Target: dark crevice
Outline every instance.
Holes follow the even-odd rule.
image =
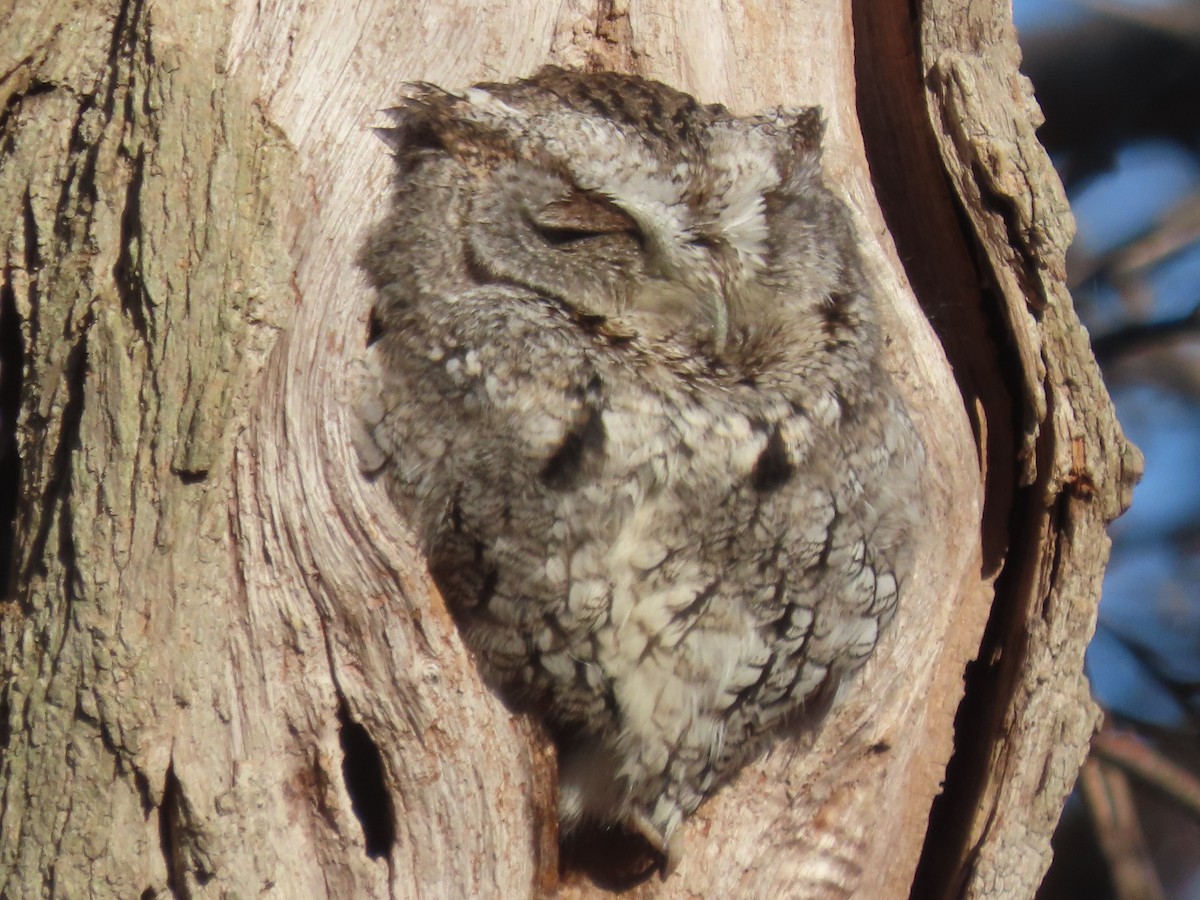
[[[1054,418],[1050,409],[1041,423],[1025,396],[1023,371],[1002,312],[1004,302],[996,290],[987,259],[972,256],[979,278],[979,304],[991,358],[981,353],[972,365],[954,354],[948,354],[957,374],[985,360],[993,367],[992,383],[1005,386],[1004,396],[983,397],[988,427],[987,465],[982,530],[984,561],[983,574],[999,571],[994,583],[993,602],[977,655],[964,669],[964,691],[954,719],[954,752],[947,764],[942,790],[931,807],[925,845],[915,875],[911,897],[957,897],[972,874],[977,847],[966,844],[994,764],[995,751],[1004,731],[1004,718],[1026,651],[1025,608],[1017,601],[1030,595],[1031,566],[1036,566],[1036,543],[1021,537],[1041,530],[1042,485],[1013,491],[1019,477],[1013,463],[1020,460],[1024,437],[1038,431],[1042,437],[1034,447],[1038,473],[1051,472],[1052,452],[1045,424]],[[955,201],[954,211],[964,236],[975,231],[965,210]],[[969,409],[981,393],[967,393],[967,387],[980,385],[979,380],[958,378]]]
[[[965,879],[969,878],[974,866],[961,862],[973,858],[976,848],[965,843],[992,768],[996,738],[1004,730],[1004,714],[1025,655],[1026,641],[1021,621],[1024,610],[1015,603],[1004,603],[1001,599],[1020,596],[1026,591],[1023,582],[1031,576],[1021,559],[1011,557],[994,584],[997,601],[988,620],[977,658],[967,664],[964,674],[964,693],[954,720],[954,751],[945,770],[943,789],[931,807],[924,850],[914,880],[912,897],[955,897],[960,895]],[[1029,490],[1020,493],[1013,513],[1014,529],[1032,527],[1040,513],[1037,493]],[[958,882],[950,881],[953,874],[959,878]]]
[[[17,434],[17,427],[24,374],[25,354],[14,288],[6,273],[5,281],[0,287],[0,599],[12,597],[13,588],[12,579],[15,558],[15,536],[17,505],[21,472]]]
[[[93,233],[94,214],[99,198],[99,190],[96,176],[101,149],[101,141],[97,140],[89,144],[85,132],[88,128],[89,112],[95,108],[91,97],[81,104],[75,123],[70,142],[71,152],[81,157],[72,165],[70,174],[64,179],[56,223],[56,233],[68,246],[72,246],[72,238],[77,235],[82,237]],[[81,216],[86,225],[81,229],[75,221],[77,215]],[[109,119],[105,118],[104,125],[108,125]]]
[[[167,874],[167,886],[173,898],[189,898],[192,894],[189,881],[203,888],[216,876],[201,843],[202,833],[195,824],[195,817],[174,767],[173,759],[166,770],[161,799],[158,806],[160,846]]]
[[[26,294],[26,307],[29,317],[26,326],[26,351],[25,364],[32,366],[31,348],[38,347],[41,328],[39,312],[42,306],[41,299],[41,282],[43,263],[40,247],[41,235],[30,189],[27,185],[23,201],[23,233],[25,269],[28,279]]]
[[[353,810],[362,825],[366,854],[373,859],[389,857],[396,840],[395,812],[385,782],[383,757],[366,728],[351,717],[344,699],[338,707],[339,737],[343,755],[343,777]]]
[[[123,0],[118,8],[108,52],[108,64],[97,83],[96,93],[81,100],[67,148],[71,158],[70,170],[63,180],[55,216],[55,234],[70,247],[74,237],[90,233],[99,193],[96,175],[102,143],[97,135],[108,133],[116,111],[119,97],[123,91],[122,110],[126,122],[133,122],[136,68],[133,61],[138,51],[144,0]],[[85,224],[80,228],[79,217]],[[147,49],[146,58],[152,58]]]
[[[72,489],[71,482],[75,453],[81,448],[81,426],[84,409],[84,399],[88,354],[88,333],[92,318],[90,312],[84,327],[85,331],[69,354],[64,372],[68,390],[68,399],[63,408],[59,443],[56,449],[52,471],[53,489],[46,492],[47,506],[57,499],[58,509],[58,535],[57,558],[62,567],[64,599],[73,602],[82,592],[82,580],[76,564],[76,552],[73,529],[74,523],[71,506]],[[54,519],[48,510],[43,522],[48,525]]]
[[[1038,487],[1016,491],[1020,453],[1037,425],[1025,395],[1023,374],[988,259],[980,253],[973,225],[948,177],[929,117],[919,35],[919,9],[912,3],[876,4],[858,0],[853,4],[857,103],[873,185],[908,280],[949,361],[986,468],[981,536],[983,553],[981,578],[995,577],[993,604],[976,660],[965,667],[963,696],[955,715],[953,753],[946,770],[942,791],[934,801],[910,897],[932,899],[958,896],[972,869],[971,823],[976,820],[1017,672],[1025,650],[1019,599],[1027,595],[1034,559],[1027,553],[1014,555],[1010,549],[1030,546],[1022,537],[1039,523]],[[1026,246],[1012,230],[1012,216],[999,197],[988,196],[984,173],[975,172],[985,208],[1003,218],[1017,252]],[[1049,452],[1045,438],[1035,450],[1040,457]],[[1048,471],[1045,458],[1038,460],[1038,471]]]
[[[979,257],[973,227],[946,172],[927,112],[918,43],[916,9],[904,4],[874,4],[861,0],[853,5],[856,44],[857,104],[873,186],[911,287],[948,358],[977,442],[988,442],[982,453],[987,462],[983,529],[984,573],[997,573],[1008,550],[1012,485],[1017,481],[1013,469],[1017,456],[1015,445],[1027,428],[1020,422],[1022,370],[1000,302],[993,294],[988,261]],[[982,406],[986,423],[979,420],[976,407]]]
[[[161,801],[159,807],[159,831],[160,847],[167,873],[167,886],[173,898],[182,898],[186,896],[180,888],[184,881],[182,860],[178,845],[177,834],[180,819],[181,789],[173,768],[173,762],[167,769]]]
[[[82,573],[78,570],[76,544],[74,537],[74,518],[71,507],[72,494],[69,481],[66,481],[58,507],[58,542],[56,557],[61,567],[62,577],[63,597],[69,604],[82,596],[84,592]],[[80,444],[79,438],[78,423],[75,423],[73,449],[78,449]]]
[[[67,174],[62,178],[53,221],[53,233],[65,247],[73,246],[75,234],[85,235],[90,229],[95,202],[98,195],[95,180],[95,173],[99,152],[99,141],[89,145],[89,131],[108,125],[108,117],[102,122],[96,121],[96,97],[88,96],[81,99],[68,141],[67,147],[69,166]],[[78,219],[85,222],[87,227],[81,228]]]
[[[11,706],[9,696],[10,687],[6,684],[0,691],[0,757],[2,757],[4,752],[9,746],[11,739],[11,729],[10,722]]]
[[[145,149],[139,144],[131,162],[131,171],[121,218],[120,253],[114,269],[114,280],[121,299],[122,308],[144,341],[148,339],[148,325],[152,326],[153,309],[144,283],[141,211],[141,193],[144,181]],[[153,61],[148,38],[140,33],[143,0],[122,3],[109,51],[113,72],[109,82],[105,108],[110,119],[115,109],[115,92],[121,85],[117,67],[124,68],[127,78],[123,99],[123,113],[126,123],[133,123],[137,114],[135,103],[138,93],[135,82],[138,70],[135,60],[140,51],[148,64]],[[147,103],[147,86],[141,90],[143,109]]]
[[[88,334],[93,319],[90,311],[81,326],[81,332],[68,352],[63,368],[63,383],[66,393],[58,439],[49,468],[49,475],[42,498],[42,510],[38,520],[38,528],[25,561],[26,568],[22,578],[23,589],[28,590],[34,567],[44,572],[44,558],[51,528],[57,515],[60,519],[58,553],[64,568],[66,599],[71,600],[78,594],[79,575],[75,569],[72,521],[70,511],[71,479],[73,456],[80,446],[80,431],[83,414],[88,355]]]
[[[155,807],[150,787],[149,779],[141,769],[135,768],[133,771],[134,784],[138,793],[144,815],[148,818]]]
[[[27,186],[23,199],[23,224],[24,260],[27,274],[30,279],[30,306],[34,307],[33,301],[37,298],[32,293],[36,288],[36,279],[42,268],[42,260],[39,244],[39,231],[30,188]]]
[[[1017,276],[1022,294],[1030,300],[1029,310],[1039,317],[1044,309],[1044,300],[1037,276],[1030,268],[1034,265],[1029,256],[1029,240],[1024,233],[1013,200],[996,194],[991,190],[991,176],[979,161],[973,161],[972,166],[972,179],[979,188],[980,206],[1000,219],[1004,226],[1007,245],[1013,249],[1017,262],[1010,270]]]
[[[145,101],[145,87],[140,91],[136,90],[137,84],[138,67],[133,63],[141,50],[149,60],[150,55],[142,46],[149,43],[144,38],[148,37],[140,32],[142,11],[144,0],[134,0],[128,26],[125,33],[124,55],[127,66],[128,81],[123,97],[123,114],[126,122],[133,122],[137,112],[135,105],[139,93],[143,94],[143,105]],[[142,71],[148,71],[148,66]]]
[[[132,774],[134,785],[139,797],[144,815],[148,818],[156,805],[153,798],[149,780],[145,773],[132,762],[131,755],[117,741],[108,725],[84,710],[81,693],[77,695],[74,711],[75,720],[84,723],[95,730],[102,746],[114,759],[116,770],[123,774],[127,772]]]
[[[144,178],[145,152],[140,146],[132,163],[132,171],[127,187],[120,228],[120,248],[113,275],[123,309],[144,343],[149,340],[148,317],[153,314],[143,279],[140,208],[140,197]]]
[[[127,62],[132,61],[137,52],[144,0],[122,0],[114,24],[108,55],[112,70],[107,84],[103,107],[107,119],[111,119],[116,109],[116,96],[120,81],[116,76],[117,63],[122,60]],[[125,115],[130,117],[133,91],[131,83],[125,97]],[[132,80],[132,68],[129,74]]]

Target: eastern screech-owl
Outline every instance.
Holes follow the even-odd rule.
[[[394,113],[396,127],[387,131],[399,167],[391,213],[370,235],[360,259],[376,291],[358,448],[365,472],[377,473],[425,542],[432,573],[487,678],[510,701],[541,714],[559,742],[561,819],[567,829],[583,819],[631,826],[670,858],[670,841],[684,817],[789,725],[810,716],[873,651],[908,579],[922,451],[899,394],[881,367],[877,301],[862,272],[850,216],[821,181],[819,111],[774,109],[744,118],[642,77],[545,69],[525,81],[475,86],[458,95],[424,84]]]

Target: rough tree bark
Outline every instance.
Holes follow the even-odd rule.
[[[553,752],[533,725],[515,717],[481,684],[404,528],[378,489],[358,477],[347,440],[346,363],[364,345],[366,290],[351,261],[362,231],[382,211],[389,160],[367,128],[410,80],[454,86],[529,73],[544,62],[638,71],[745,112],[768,104],[822,104],[829,120],[826,168],[860,222],[866,254],[891,305],[889,353],[929,447],[929,517],[916,582],[882,649],[808,747],[782,746],[706,804],[686,828],[684,862],[673,876],[631,887],[632,897],[1031,897],[1049,861],[1049,836],[1097,720],[1081,671],[1107,548],[1103,526],[1125,506],[1139,458],[1123,440],[1063,283],[1063,254],[1073,227],[1058,183],[1032,132],[1036,121],[1004,0],[784,0],[756,5],[705,0],[581,0],[410,4],[341,0],[2,0],[0,8],[0,427],[16,440],[0,478],[17,496],[9,580],[0,619],[0,897],[449,897],[594,896],[600,888],[584,872],[559,871],[553,820]]]

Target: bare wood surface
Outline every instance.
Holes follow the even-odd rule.
[[[914,585],[883,647],[809,746],[785,744],[705,805],[686,829],[684,862],[673,876],[634,887],[630,896],[906,897],[926,841],[929,811],[953,749],[964,667],[979,647],[1004,549],[981,535],[980,443],[989,474],[1011,472],[987,438],[1001,429],[987,386],[966,394],[913,295],[878,203],[856,110],[865,86],[887,93],[888,67],[853,57],[863,17],[841,0],[749,6],[716,2],[395,3],[117,0],[83,5],[52,0],[0,9],[0,208],[13,211],[0,231],[3,298],[18,312],[25,355],[16,585],[1,611],[0,894],[71,896],[489,897],[596,896],[598,888],[577,872],[560,879],[553,823],[553,757],[534,726],[512,716],[479,681],[401,520],[379,491],[358,477],[347,438],[347,370],[365,340],[366,289],[351,262],[361,234],[385,203],[388,158],[367,127],[415,79],[456,87],[529,73],[543,62],[633,70],[746,112],[770,104],[823,106],[829,119],[826,170],[857,216],[873,271],[889,304],[890,356],[929,448],[928,527]],[[1038,221],[1050,236],[1016,248],[960,180],[953,181],[978,235],[962,235],[952,213],[926,249],[980,239],[1020,352],[1026,483],[1044,488],[994,528],[1012,534],[1031,631],[1021,644],[993,635],[1008,672],[985,698],[1003,715],[984,742],[989,770],[951,799],[993,815],[968,829],[982,863],[931,867],[940,885],[976,885],[1007,858],[1032,857],[1009,897],[1027,896],[1092,722],[1078,667],[1104,551],[1097,527],[1117,511],[1121,444],[1085,345],[1079,341],[1053,254],[1065,244],[1062,220]],[[385,804],[359,821],[345,784],[343,736],[362,728],[380,755]],[[977,98],[1012,78],[1008,57],[965,92]],[[932,5],[923,14],[963,41],[975,27]],[[1032,154],[1027,106],[1008,104],[1017,146]],[[1032,795],[1041,805],[1018,842],[1007,830]],[[938,72],[976,71],[938,44]],[[970,138],[980,115],[960,103],[953,122]],[[1053,779],[1031,795],[1028,776],[1049,759]],[[1038,316],[1027,312],[1030,282],[1040,290]],[[1020,180],[1003,182],[1019,212]],[[368,856],[372,833],[388,852]],[[1061,672],[1047,689],[1033,679]]]

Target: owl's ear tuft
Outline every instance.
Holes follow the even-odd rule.
[[[418,96],[401,105],[382,110],[383,114],[391,120],[391,125],[375,127],[371,129],[391,150],[398,157],[422,150],[445,150],[445,142],[436,125],[437,117],[433,109]]]
[[[792,146],[796,152],[819,152],[825,129],[825,120],[820,107],[806,107],[786,112],[785,114],[789,120],[787,130],[791,138]]]
[[[826,124],[822,109],[818,107],[798,107],[794,108],[776,108],[756,119],[759,123],[769,126],[777,164],[786,181],[798,177],[805,184],[815,177],[819,179],[819,167]]]
[[[403,131],[399,128],[380,126],[375,126],[370,129],[378,138],[384,142],[393,153],[398,152],[403,144]]]

